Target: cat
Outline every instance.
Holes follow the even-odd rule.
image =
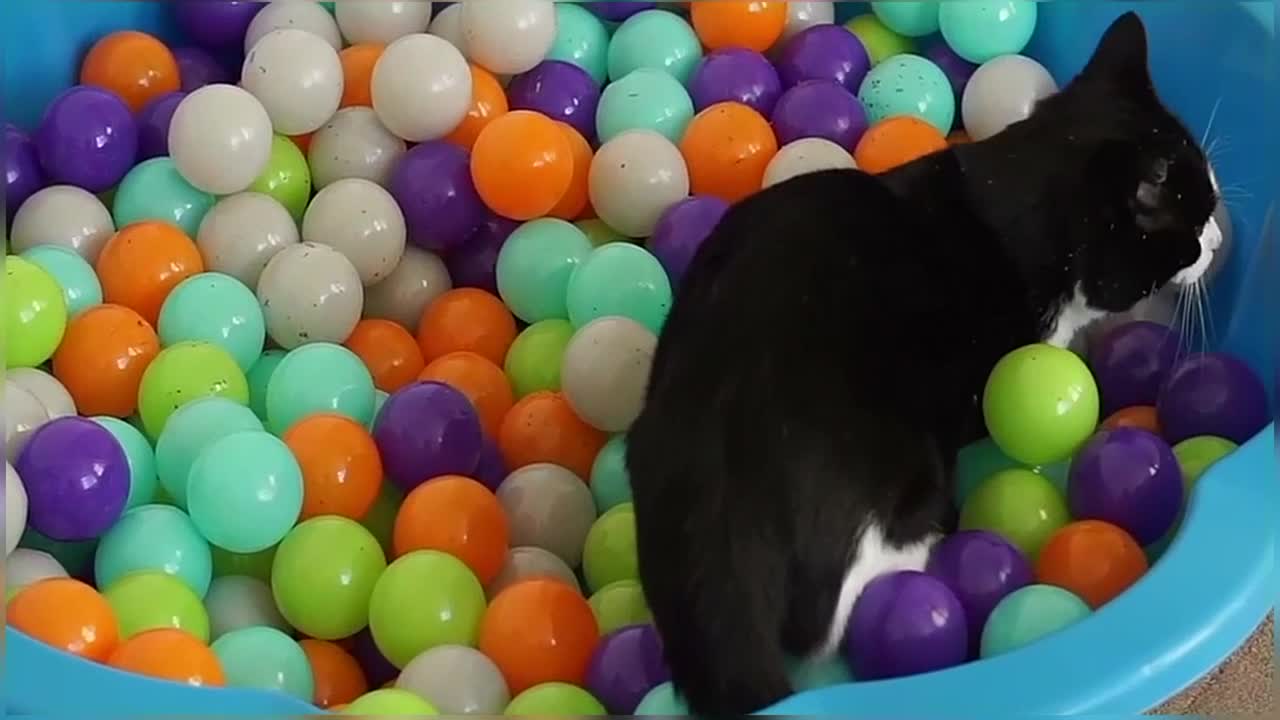
[[[1161,103],[1149,74],[1145,27],[1131,12],[1108,27],[1083,71],[1060,92],[1041,101],[1029,117],[982,142],[956,145],[875,177],[853,169],[803,174],[733,205],[697,252],[680,286],[656,349],[642,412],[628,432],[626,460],[633,492],[640,576],[677,690],[699,715],[755,712],[791,694],[786,659],[837,653],[848,617],[865,583],[886,571],[923,569],[932,544],[957,522],[950,484],[957,449],[984,435],[979,399],[992,366],[1010,350],[1040,341],[1064,348],[1089,322],[1130,308],[1166,285],[1188,286],[1200,281],[1222,239],[1213,215],[1219,193],[1204,154],[1182,123]]]

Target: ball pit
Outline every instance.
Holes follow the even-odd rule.
[[[21,67],[5,65],[7,224],[6,397],[7,711],[50,713],[121,712],[424,714],[680,714],[684,708],[670,684],[639,581],[624,448],[657,336],[688,261],[730,203],[795,174],[852,165],[877,173],[944,146],[953,129],[980,140],[1017,121],[1072,73],[1118,7],[1005,0],[975,3],[554,3],[532,0],[473,3],[255,3],[184,0],[171,5],[23,3],[5,9],[8,28],[52,34]],[[1239,235],[1214,290],[1218,340],[1207,354],[1172,345],[1163,323],[1119,323],[1080,356],[1036,345],[1016,352],[994,371],[984,404],[992,437],[962,453],[957,501],[963,530],[937,546],[926,571],[879,578],[855,609],[844,655],[825,664],[794,664],[795,695],[772,712],[946,712],[962,691],[988,712],[1141,712],[1211,669],[1252,630],[1274,597],[1274,461],[1268,424],[1274,369],[1261,337],[1259,269],[1261,204],[1252,199],[1236,209]],[[1258,68],[1167,42],[1192,11],[1201,31],[1259,59],[1269,38],[1247,3],[1210,9],[1144,5],[1158,85],[1196,130],[1210,123],[1197,78],[1214,77],[1245,94]],[[1215,124],[1240,137],[1262,137],[1259,114],[1226,94]],[[1075,659],[1080,678],[1065,688],[1044,671],[1048,660]],[[1225,152],[1216,170],[1227,179],[1249,171]],[[1140,684],[1121,680],[1159,664]]]

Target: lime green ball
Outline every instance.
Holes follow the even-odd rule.
[[[1033,563],[1040,550],[1051,535],[1071,520],[1063,494],[1050,480],[1031,470],[1015,468],[998,472],[981,483],[971,494],[961,510],[959,525],[962,530],[980,529],[998,533],[1018,548]]]
[[[237,553],[212,545],[212,556],[214,577],[241,575],[255,578],[267,583],[271,582],[272,568],[278,545],[258,552],[245,554]]]
[[[386,568],[385,556],[375,537],[355,520],[337,516],[320,516],[302,522],[289,532],[278,546],[271,575],[271,586],[278,608],[289,624],[314,639],[333,640],[354,635],[368,624],[369,600],[377,579]]]
[[[286,351],[279,349],[270,349],[263,352],[250,368],[246,375],[249,388],[250,400],[250,407],[259,419],[266,421],[266,395],[269,382],[276,368],[285,357]]]
[[[572,716],[595,716],[608,714],[603,705],[587,691],[571,684],[560,682],[548,682],[527,689],[512,699],[504,711],[504,715],[513,716],[540,716],[549,717]]]
[[[1178,461],[1182,476],[1185,492],[1188,497],[1200,477],[1214,464],[1238,448],[1237,444],[1229,440],[1214,436],[1199,436],[1184,440],[1173,447],[1173,451]]]
[[[561,362],[565,349],[574,333],[574,327],[569,321],[562,319],[547,319],[532,324],[520,333],[510,347],[506,356],[504,367],[517,399],[541,390],[556,391],[560,389]]]
[[[1099,420],[1099,395],[1096,383],[1084,361],[1072,351],[1044,344],[1033,344],[1012,351],[998,362],[988,378],[983,397],[983,412],[987,428],[996,445],[1007,455],[1023,464],[1033,466],[1055,463],[1071,457],[1094,432]]]
[[[583,572],[589,588],[594,592],[616,581],[639,578],[634,511],[630,503],[625,503],[614,508],[597,519],[589,531],[584,544],[583,561]]]
[[[162,349],[144,372],[139,389],[139,412],[146,432],[153,440],[158,438],[172,413],[189,402],[203,397],[221,396],[247,407],[249,400],[248,384],[245,376],[232,356],[224,349],[212,343],[201,341],[185,341]]]
[[[372,717],[387,716],[434,716],[439,714],[438,710],[428,701],[409,691],[396,688],[385,688],[366,693],[342,709],[341,714]]]
[[[152,629],[173,628],[183,630],[207,644],[210,638],[209,617],[200,597],[179,577],[160,571],[132,572],[110,584],[104,591],[104,597],[114,612],[119,625],[119,637],[122,642],[139,633]]]
[[[369,627],[375,643],[384,656],[397,667],[402,668],[419,653],[436,646],[448,644],[475,646],[478,636],[480,622],[486,607],[484,590],[479,581],[467,566],[452,555],[432,550],[420,550],[406,554],[390,564],[375,584],[369,603]]]
[[[386,557],[393,557],[393,536],[395,519],[404,498],[403,494],[392,482],[383,482],[377,498],[372,506],[361,521],[364,527],[375,537],[382,548]]]
[[[626,626],[649,623],[653,619],[639,580],[629,579],[614,582],[600,589],[590,596],[588,602],[595,616],[602,636]]]
[[[255,181],[247,190],[269,195],[287,209],[296,221],[300,223],[311,197],[312,181],[306,157],[294,142],[285,136],[276,134],[273,139],[270,156],[267,166]]]
[[[18,256],[8,255],[5,259],[5,281],[3,310],[6,368],[37,367],[52,357],[64,334],[68,319],[68,312],[63,290],[51,274],[33,262]]]
[[[915,52],[915,44],[910,38],[902,36],[889,29],[875,14],[865,14],[852,18],[844,26],[859,39],[866,50],[873,66],[894,55]]]
[[[1018,589],[1001,600],[990,614],[981,634],[981,657],[988,658],[1018,649],[1081,620],[1091,613],[1089,606],[1080,598],[1067,590],[1053,586],[1037,584]]]
[[[624,236],[602,220],[593,218],[579,221],[573,223],[584,233],[591,244],[596,247],[615,242],[632,242],[631,238]]]

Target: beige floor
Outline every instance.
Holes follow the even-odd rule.
[[[1273,629],[1273,618],[1269,618],[1222,666],[1193,686],[1154,711],[1153,714],[1180,715],[1203,715],[1275,718],[1280,710],[1277,706],[1276,685],[1276,652]]]

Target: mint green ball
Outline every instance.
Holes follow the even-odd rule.
[[[103,293],[101,285],[92,266],[78,253],[67,247],[56,245],[39,245],[21,253],[21,257],[45,270],[55,281],[62,290],[69,318],[73,318],[82,311],[103,302]]]
[[[667,273],[655,256],[643,247],[629,243],[611,243],[595,249],[573,272],[567,288],[567,306],[570,322],[578,329],[596,319],[611,316],[623,316],[635,321],[657,335],[661,332],[673,300],[672,288]]]
[[[988,658],[1024,647],[1035,641],[1080,621],[1091,613],[1089,606],[1080,598],[1067,590],[1050,585],[1036,584],[1018,589],[1001,600],[989,615],[981,635],[981,657]]]
[[[262,353],[266,336],[265,318],[254,292],[233,276],[215,272],[205,272],[186,278],[173,288],[161,307],[157,328],[160,341],[165,346],[186,340],[207,341],[219,346],[229,353],[243,371],[249,371]]]
[[[605,143],[624,132],[639,129],[654,130],[673,142],[678,145],[695,114],[693,101],[682,83],[668,72],[652,68],[639,68],[605,86],[596,110],[596,126],[600,144]]]
[[[629,476],[625,461],[626,445],[625,435],[619,434],[612,437],[597,454],[592,467],[590,483],[598,514],[602,514],[609,510],[622,504],[631,502],[632,498]]]
[[[578,66],[590,74],[597,84],[603,85],[607,76],[607,59],[610,42],[609,32],[604,23],[593,13],[577,4],[562,2],[555,5],[557,23],[555,38],[545,59],[564,61]]]
[[[157,471],[154,451],[150,443],[138,428],[118,418],[107,416],[96,416],[91,418],[110,432],[120,444],[125,453],[130,472],[130,487],[125,506],[127,510],[153,502],[157,488]]]
[[[837,654],[829,658],[818,660],[804,660],[788,659],[788,676],[794,688],[798,691],[803,691],[850,683],[855,680],[842,654]]]
[[[543,218],[525,223],[516,229],[502,246],[496,262],[496,282],[501,299],[515,315],[529,324],[549,319],[569,319],[566,299],[570,278],[574,271],[592,252],[592,246],[584,233],[572,223],[554,218]]]
[[[212,578],[212,558],[209,544],[201,535],[188,515],[179,509],[169,505],[149,504],[127,511],[100,540],[95,557],[95,581],[101,587],[107,587],[134,571],[160,571],[177,577],[201,598],[207,594]]]
[[[504,711],[504,715],[515,716],[569,717],[576,716],[600,716],[609,714],[603,705],[587,691],[571,684],[562,682],[547,682],[528,688],[512,699]]]
[[[160,485],[168,496],[181,508],[187,508],[188,483],[190,472],[197,458],[205,448],[217,440],[237,432],[264,430],[262,422],[245,406],[220,396],[211,396],[197,399],[181,407],[172,414],[160,434],[155,447],[155,466]]]
[[[242,431],[224,437],[208,445],[192,465],[188,483],[188,505],[191,518],[202,535],[213,544],[236,553],[246,554],[264,550],[280,542],[295,524],[301,512],[303,495],[302,472],[292,452],[280,439],[264,431]]]
[[[670,681],[657,686],[647,693],[633,713],[637,716],[652,716],[683,717],[691,715],[688,705],[679,695]]]
[[[909,37],[920,37],[939,31],[939,15],[941,3],[936,0],[899,0],[883,1],[870,3],[875,16],[889,29],[901,35]]]
[[[1099,392],[1095,381],[1084,360],[1069,350],[1045,344],[1033,344],[1014,350],[1001,359],[992,370],[984,391],[983,412],[988,432],[1003,452],[1024,465],[1035,466],[1056,463],[1072,456],[1089,438],[1097,427],[1099,416]]]
[[[314,678],[310,663],[302,647],[289,636],[277,629],[264,626],[254,626],[231,631],[218,638],[211,647],[223,667],[228,687],[280,691],[308,703],[314,702]]]
[[[608,49],[608,75],[615,81],[640,68],[649,68],[666,72],[686,86],[694,69],[703,55],[701,42],[693,28],[685,18],[665,10],[655,9],[640,12],[626,19],[614,33]]]
[[[956,100],[951,84],[945,73],[933,62],[921,56],[912,54],[898,54],[885,59],[870,70],[863,80],[858,95],[867,113],[868,122],[875,124],[892,116],[909,115],[926,121],[945,135],[951,131],[955,116]]]
[[[279,349],[270,349],[263,352],[246,373],[250,396],[250,407],[258,418],[265,421],[266,417],[266,395],[269,382],[276,368],[286,355],[286,351]]]
[[[941,4],[938,21],[943,38],[956,54],[972,63],[981,64],[1001,55],[1021,53],[1030,40],[1036,27],[1038,11],[1036,0],[967,0],[963,2],[945,2]]]
[[[118,228],[143,220],[160,220],[176,225],[190,238],[196,238],[201,221],[216,202],[215,196],[195,188],[182,177],[171,158],[166,156],[149,159],[139,164],[127,173],[116,190],[113,203],[113,217]]]
[[[296,422],[309,415],[322,412],[345,415],[366,428],[373,419],[375,387],[369,371],[360,358],[343,346],[330,343],[310,343],[288,352],[273,372],[267,386],[266,407],[268,429],[280,436]]]

